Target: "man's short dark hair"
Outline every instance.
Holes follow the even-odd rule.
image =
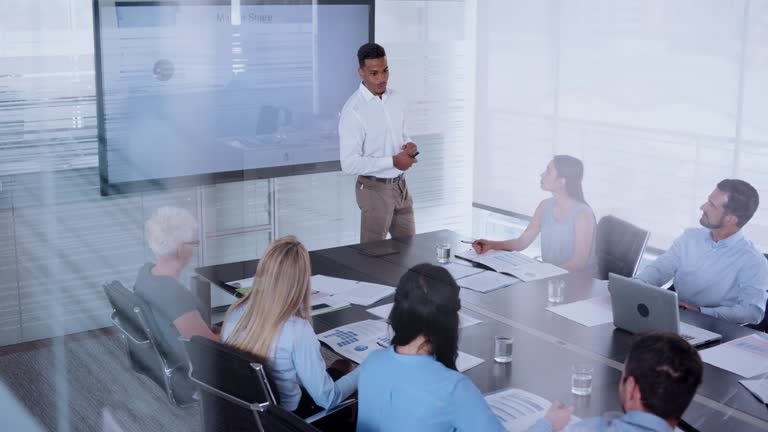
[[[759,203],[759,196],[757,190],[751,185],[743,180],[735,179],[725,179],[717,184],[717,188],[727,194],[727,201],[724,207],[727,213],[737,217],[737,225],[741,228],[751,219],[758,207]]]
[[[383,47],[375,43],[366,43],[361,46],[358,51],[357,55],[359,63],[359,67],[363,68],[365,64],[365,60],[370,59],[376,59],[385,57],[386,55],[385,51]]]
[[[625,383],[629,376],[634,378],[640,390],[643,406],[652,413],[666,420],[679,420],[693,398],[698,387],[702,383],[703,367],[699,354],[690,344],[674,333],[656,332],[642,335],[631,345],[624,371]]]

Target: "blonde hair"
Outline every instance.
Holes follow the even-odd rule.
[[[310,283],[311,271],[309,255],[305,247],[296,237],[288,236],[276,240],[271,244],[259,262],[251,291],[232,305],[226,313],[226,322],[234,310],[240,307],[244,308],[243,314],[235,325],[226,343],[244,351],[250,352],[264,359],[268,359],[273,341],[284,323],[293,315],[311,322],[310,305]]]
[[[184,243],[195,240],[197,237],[198,225],[196,219],[188,210],[177,207],[164,206],[158,209],[149,220],[145,223],[145,235],[148,245],[157,258],[174,255],[179,247]]]

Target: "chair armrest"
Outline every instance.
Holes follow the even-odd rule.
[[[353,405],[357,403],[357,399],[348,399],[329,409],[327,409],[319,412],[304,419],[306,423],[312,423],[320,419]]]
[[[139,331],[123,324],[117,315],[117,312],[113,312],[111,316],[111,320],[114,325],[127,337],[132,341],[137,344],[149,344],[150,342],[148,338],[143,334]]]

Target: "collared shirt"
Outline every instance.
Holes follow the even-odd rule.
[[[758,323],[764,317],[768,286],[768,263],[763,255],[747,240],[740,231],[723,240],[716,242],[712,239],[710,230],[702,228],[693,228],[685,231],[683,235],[676,239],[671,248],[638,274],[638,278],[652,285],[661,286],[674,278],[674,285],[680,301],[700,307],[702,313],[722,319],[738,323]]]
[[[401,151],[401,146],[412,140],[406,133],[405,122],[406,101],[395,90],[387,89],[380,98],[374,95],[361,83],[358,89],[348,100],[342,109],[339,127],[341,168],[344,173],[358,175],[372,175],[384,178],[398,177],[402,172],[393,166],[392,157]]]
[[[331,408],[351,395],[357,389],[358,368],[345,375],[335,382],[327,372],[325,362],[320,352],[320,344],[310,322],[297,317],[291,317],[283,325],[276,335],[269,360],[270,372],[280,397],[280,405],[288,410],[293,411],[297,409],[301,396],[301,385],[305,388],[316,404],[325,408]],[[223,325],[222,336],[223,341],[230,341],[232,331],[246,308],[241,306],[233,311]]]
[[[587,418],[569,427],[567,431],[574,432],[661,432],[673,432],[674,429],[663,419],[655,415],[640,411],[630,411],[623,415],[619,413],[609,413],[600,417]]]

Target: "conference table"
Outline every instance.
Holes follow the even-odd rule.
[[[575,415],[581,417],[596,416],[608,411],[622,411],[617,390],[624,359],[634,336],[609,324],[586,327],[547,310],[547,280],[522,282],[487,293],[461,289],[462,312],[483,322],[461,329],[459,349],[485,361],[465,373],[483,393],[514,387],[576,406]],[[468,249],[461,236],[451,231],[441,230],[404,238],[365,244],[365,248],[384,246],[396,250],[396,254],[374,257],[361,254],[362,245],[349,245],[310,252],[312,273],[395,286],[403,273],[412,266],[425,262],[436,264],[435,244],[449,243],[453,252]],[[687,424],[700,431],[768,431],[768,408],[739,383],[740,376],[705,363],[703,384],[683,417]],[[240,295],[228,282],[251,277],[255,274],[258,259],[197,268],[197,293],[205,295],[211,284],[236,296]],[[357,305],[313,317],[315,332],[320,333],[343,325],[367,319],[379,319],[365,310],[394,301],[390,296],[370,306]],[[607,294],[606,284],[585,274],[571,273],[555,277],[564,281],[564,304]],[[750,329],[690,311],[682,311],[680,320],[721,334],[725,342],[756,332]],[[592,395],[576,396],[571,393],[571,364],[588,362],[595,367]],[[493,361],[494,339],[497,335],[514,337],[513,362],[505,364]]]

